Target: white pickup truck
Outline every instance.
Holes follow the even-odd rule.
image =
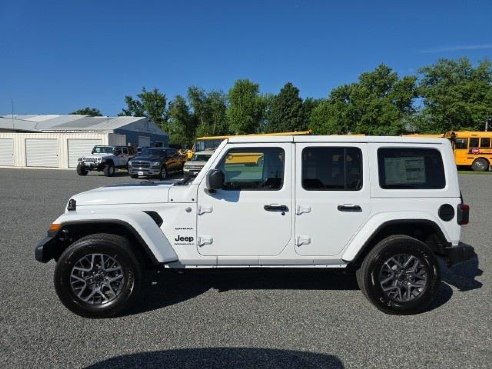
[[[35,255],[38,261],[56,260],[55,289],[64,305],[77,314],[89,317],[105,317],[117,315],[137,300],[145,268],[230,268],[237,267],[266,268],[336,268],[356,272],[360,289],[376,307],[386,313],[409,314],[425,311],[435,295],[440,282],[438,257],[444,257],[450,264],[474,256],[473,248],[460,243],[461,226],[468,222],[469,208],[462,200],[451,145],[447,139],[387,137],[311,136],[246,137],[226,138],[197,176],[181,183],[145,182],[139,184],[107,186],[75,195],[69,200],[65,213],[53,222],[45,239],[36,246]]]

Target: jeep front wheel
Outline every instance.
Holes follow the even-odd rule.
[[[105,165],[104,170],[104,174],[105,176],[110,177],[114,176],[115,172],[115,167],[113,163],[109,163]]]
[[[380,310],[389,314],[415,314],[426,310],[430,304],[439,286],[440,280],[440,273],[436,257],[428,246],[419,240],[403,235],[395,235],[382,240],[369,252],[357,273],[357,280],[360,288],[366,297]]]
[[[106,234],[95,234],[81,238],[64,251],[56,264],[54,282],[56,291],[61,301],[69,310],[83,317],[96,318],[103,318],[117,315],[134,302],[142,284],[142,267],[131,250],[128,241],[122,236]]]
[[[78,175],[82,176],[86,176],[88,173],[88,172],[85,166],[81,164],[78,164],[76,170]]]

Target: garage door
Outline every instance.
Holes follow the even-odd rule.
[[[26,139],[25,143],[26,149],[26,166],[31,167],[59,167],[58,158],[58,148],[57,139]]]
[[[138,139],[138,146],[141,147],[150,147],[150,137],[146,136],[139,136]]]
[[[14,152],[13,139],[0,139],[0,166],[13,166],[14,164]]]
[[[103,140],[97,139],[68,139],[68,167],[73,168],[77,167],[78,159],[79,158],[90,154],[92,150],[95,145],[101,145]]]

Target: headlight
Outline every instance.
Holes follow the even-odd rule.
[[[98,162],[102,162],[103,160],[103,158],[99,157],[97,159]]]
[[[131,166],[132,165],[132,161],[128,161],[128,165]]]
[[[152,166],[160,166],[161,163],[158,161],[154,162],[152,162]]]

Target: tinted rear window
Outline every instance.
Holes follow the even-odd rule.
[[[379,179],[380,187],[384,189],[440,189],[445,187],[445,180],[444,169],[441,155],[439,151],[435,149],[421,148],[382,148],[378,149]]]

